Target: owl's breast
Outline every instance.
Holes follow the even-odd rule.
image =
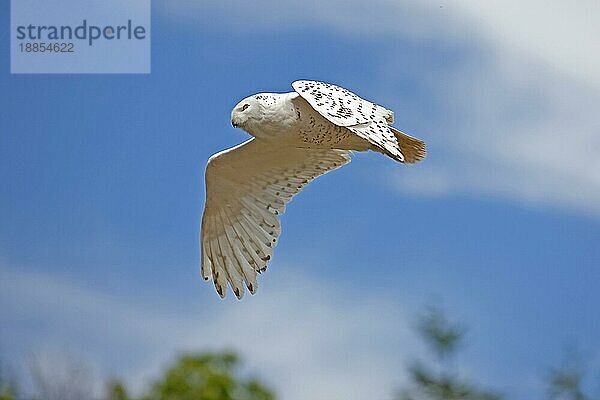
[[[351,132],[345,128],[334,124],[329,121],[311,107],[310,104],[300,97],[298,97],[293,101],[297,119],[294,128],[294,132],[298,140],[307,147],[322,148],[336,148],[337,144],[345,140]]]

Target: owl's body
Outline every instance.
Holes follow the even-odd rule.
[[[245,285],[253,294],[257,288],[256,274],[264,271],[271,258],[281,230],[278,216],[284,212],[286,203],[307,184],[317,177],[350,162],[350,151],[375,150],[403,163],[413,163],[425,157],[425,144],[420,140],[410,137],[390,126],[394,119],[392,111],[363,99],[347,90],[337,86],[315,81],[296,81],[292,85],[296,92],[279,94],[273,93],[261,93],[242,100],[232,111],[232,125],[243,129],[255,138],[240,145],[213,155],[209,160],[206,172],[207,199],[202,221],[202,276],[208,280],[212,276],[217,291],[223,298],[228,282],[239,299],[243,294]]]
[[[333,149],[362,151],[371,150],[383,153],[398,161],[414,162],[424,156],[424,143],[403,133],[388,125],[394,121],[394,112],[383,107],[359,98],[351,92],[339,88],[348,94],[345,99],[316,94],[315,107],[297,92],[281,93],[260,93],[249,97],[241,101],[232,113],[232,123],[236,126],[236,111],[248,104],[247,112],[251,108],[261,108],[262,118],[246,121],[243,128],[254,137],[287,146],[295,146],[308,149]],[[340,123],[349,108],[343,106],[355,99],[363,100],[356,108],[358,118],[352,119],[345,123]],[[303,82],[314,83],[310,81],[298,81],[293,84],[299,86]],[[325,100],[333,104],[327,110]],[[403,159],[408,154],[412,159]],[[417,155],[412,147],[416,145]],[[323,84],[329,87],[337,87],[333,85]],[[361,106],[362,102],[368,105]]]
[[[369,148],[368,142],[355,136],[346,128],[333,124],[313,109],[310,104],[294,92],[281,94],[273,93],[263,93],[252,96],[255,100],[263,106],[269,116],[259,123],[250,125],[246,130],[254,137],[274,143],[279,143],[284,146],[294,146],[307,149],[331,149],[354,150],[365,150]]]
[[[315,148],[324,149],[334,149],[362,151],[367,150],[371,147],[367,141],[355,135],[345,127],[334,124],[325,118],[311,107],[309,103],[297,94],[291,101],[297,114],[297,120],[292,129],[295,133],[296,137],[299,141],[299,146],[311,149]]]

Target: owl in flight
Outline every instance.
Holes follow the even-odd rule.
[[[425,143],[401,132],[390,125],[394,119],[393,111],[366,100],[343,88],[330,84],[316,81],[300,80],[292,83],[293,93],[261,93],[245,98],[234,107],[231,114],[231,125],[241,128],[253,137],[244,143],[211,156],[206,167],[206,202],[201,225],[201,273],[205,280],[212,279],[219,295],[224,298],[228,283],[239,300],[247,288],[253,295],[257,289],[257,274],[265,271],[281,231],[280,215],[284,212],[286,204],[306,185],[319,176],[342,166],[351,161],[350,152],[371,150],[384,154],[401,163],[413,163],[424,158],[426,154]]]

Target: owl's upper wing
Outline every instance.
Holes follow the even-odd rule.
[[[333,124],[344,127],[373,145],[379,148],[396,160],[404,162],[405,158],[401,150],[399,141],[389,125],[393,122],[394,116],[392,111],[362,98],[348,90],[335,85],[316,81],[300,80],[292,83],[292,87],[302,98],[308,102],[313,109]]]
[[[350,91],[341,87],[335,85],[317,81],[303,80],[299,80],[292,83],[293,89],[305,100],[310,104],[312,108],[335,125],[346,127],[368,123],[375,119],[383,118],[387,123],[392,123],[394,117],[392,111],[362,98]]]
[[[265,270],[281,230],[279,215],[284,212],[286,203],[307,184],[318,176],[340,167],[350,161],[349,152],[340,150],[309,150],[279,146],[256,139],[250,139],[242,144],[214,155],[209,159],[206,169],[206,203],[202,219],[201,234],[201,251],[202,275],[207,281],[212,276],[217,292],[224,298],[228,282],[238,299],[243,296],[245,285],[252,294],[257,290],[256,274]]]

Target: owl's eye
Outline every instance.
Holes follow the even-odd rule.
[[[244,104],[241,109],[241,111],[245,111],[246,109],[250,107],[250,105],[248,104]]]

